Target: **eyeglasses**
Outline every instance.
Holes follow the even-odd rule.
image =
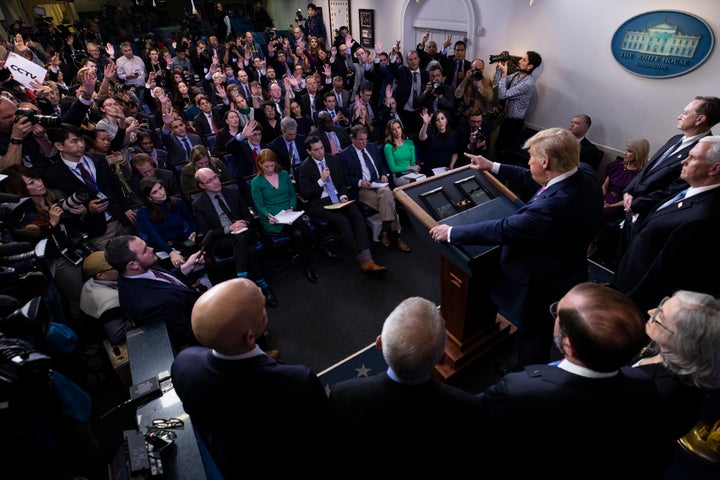
[[[656,308],[651,318],[651,322],[658,325],[663,329],[670,333],[670,334],[674,334],[675,332],[663,324],[659,317],[664,316],[664,312],[663,314],[662,308],[666,301],[672,297],[666,296],[660,302]]]
[[[549,307],[549,311],[553,318],[557,318],[558,316],[558,303],[560,302],[553,302]]]
[[[184,428],[184,421],[180,419],[172,417],[174,418],[165,419],[161,418],[152,420],[152,427],[159,429],[165,429]]]

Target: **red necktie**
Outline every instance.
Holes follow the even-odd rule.
[[[84,167],[82,160],[77,163],[77,168],[81,174],[84,182],[89,186],[94,189],[96,188],[96,183],[90,172]]]
[[[188,287],[172,276],[155,269],[151,269],[151,271],[154,275],[157,278],[173,284],[177,286],[183,287],[187,288]]]

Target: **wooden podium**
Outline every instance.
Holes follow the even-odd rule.
[[[434,371],[439,380],[446,381],[512,337],[517,328],[497,312],[497,306],[491,301],[489,293],[493,283],[499,260],[500,247],[472,245],[458,247],[434,242],[428,233],[424,238],[440,255],[441,311],[446,323],[448,335],[444,358]],[[395,199],[406,208],[417,231],[428,230],[440,223],[458,225],[505,217],[513,214],[523,203],[490,173],[477,171],[467,166],[394,189]]]

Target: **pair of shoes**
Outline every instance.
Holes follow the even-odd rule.
[[[307,279],[312,283],[316,283],[318,279],[318,277],[315,273],[311,268],[312,267],[303,267],[303,272]]]
[[[261,291],[264,295],[266,299],[266,305],[270,307],[276,307],[278,306],[278,302],[272,291],[269,286]]]
[[[340,255],[334,252],[328,248],[323,245],[319,245],[318,248],[321,254],[327,258],[334,259],[336,259],[340,257]]]
[[[376,278],[382,276],[386,273],[386,268],[377,264],[373,261],[369,261],[361,264],[361,269],[362,273],[368,274],[370,276]]]
[[[280,350],[278,349],[273,349],[265,352],[270,358],[277,359],[280,355]]]
[[[390,237],[389,236],[389,232],[385,231],[382,231],[380,235],[380,243],[385,247],[390,247],[391,245]]]
[[[395,240],[395,246],[400,250],[403,252],[410,252],[412,251],[410,247],[399,237]]]

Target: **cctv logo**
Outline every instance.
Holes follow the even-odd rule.
[[[9,68],[13,71],[23,75],[26,77],[29,77],[34,80],[38,79],[37,75],[33,74],[33,73],[26,70],[25,70],[19,66],[14,64],[9,66]]]

